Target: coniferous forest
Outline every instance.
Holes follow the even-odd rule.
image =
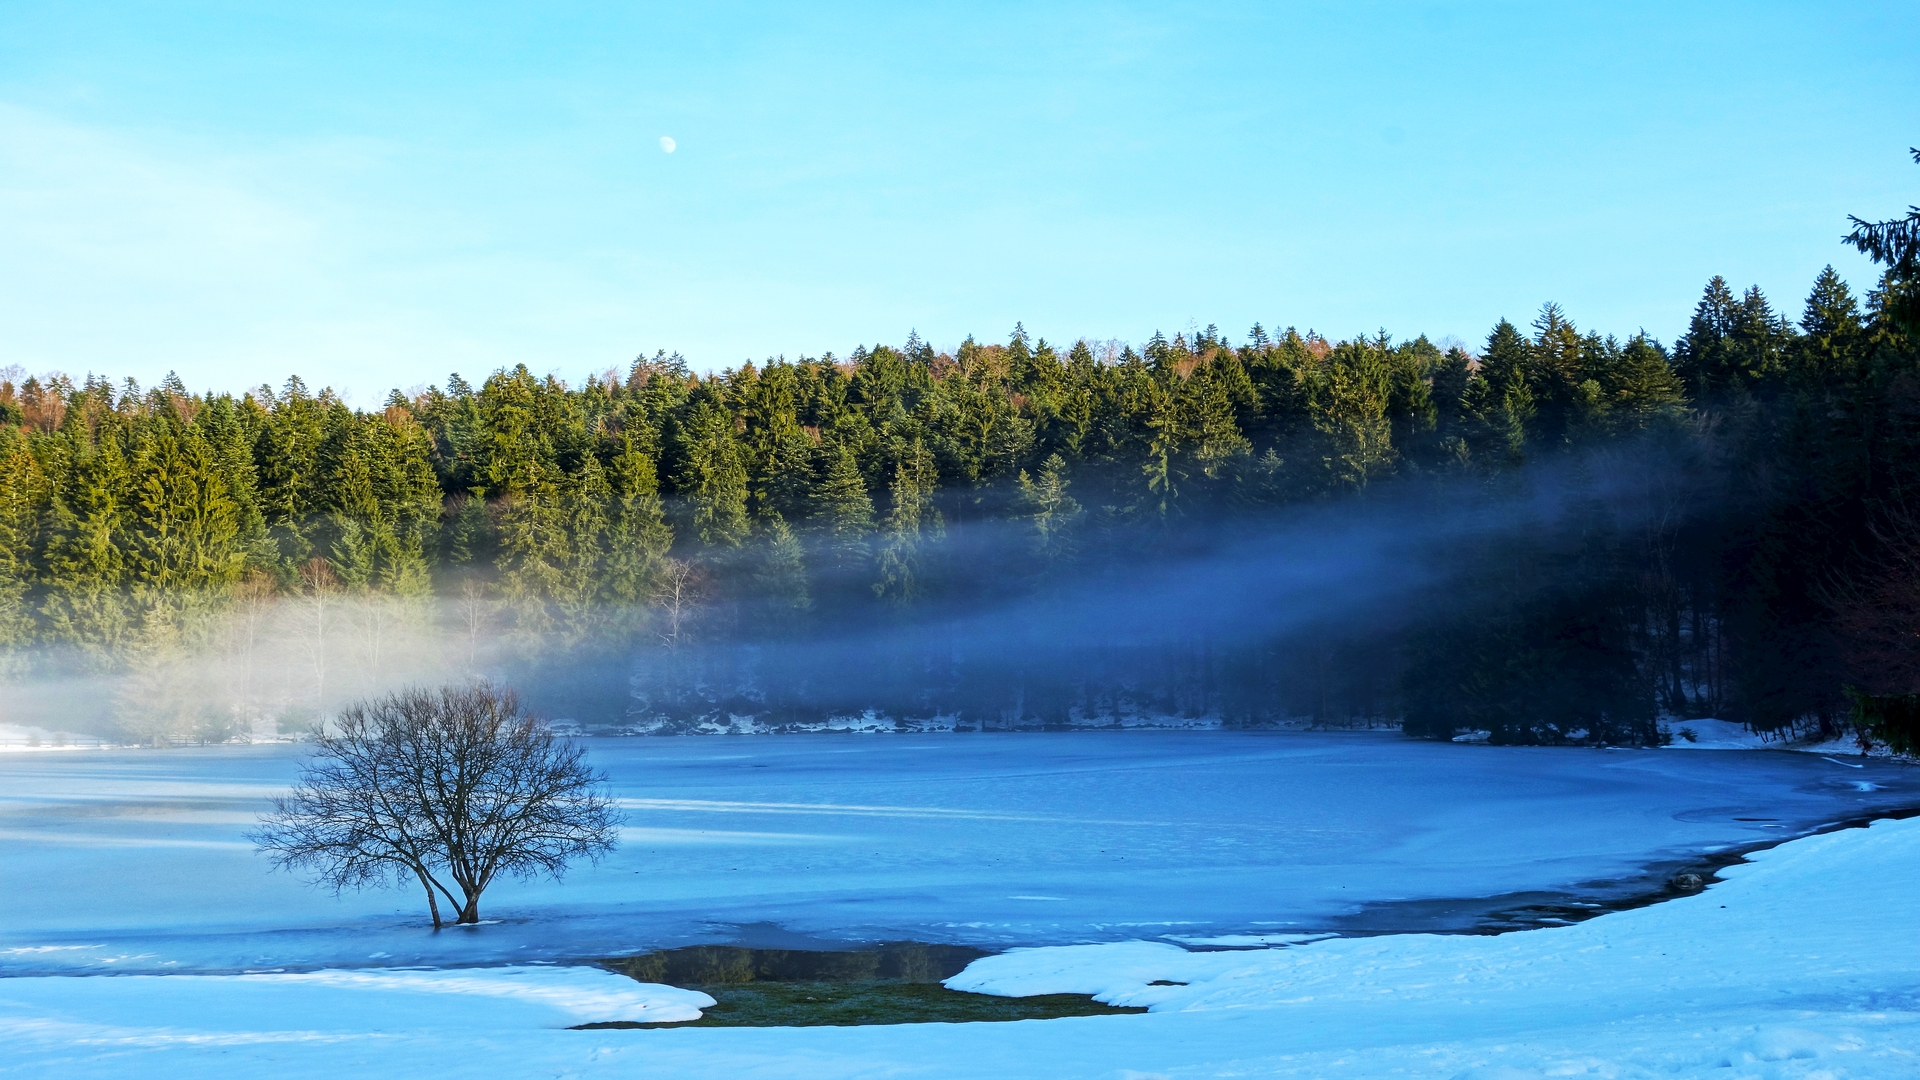
[[[1425,738],[1486,730],[1497,743],[1657,742],[1657,717],[1723,717],[1766,730],[1839,731],[1865,721],[1894,742],[1920,682],[1920,363],[1911,274],[1896,263],[1864,298],[1826,270],[1795,314],[1714,277],[1677,342],[1585,330],[1554,304],[1469,346],[1261,328],[1233,341],[1212,326],[1131,345],[1007,338],[938,352],[920,339],[695,375],[679,356],[656,354],[573,386],[523,367],[390,396],[381,410],[356,410],[296,377],[240,395],[13,371],[0,385],[0,641],[15,718],[157,742],[301,728],[369,689],[469,672],[515,679],[548,714],[595,728],[660,731],[798,725],[854,714],[907,726],[939,716],[965,730],[1115,723],[1125,717],[1210,718],[1234,726],[1392,721]]]

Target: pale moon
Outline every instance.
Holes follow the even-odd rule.
[[[668,136],[663,136],[659,138],[659,145],[664,153],[671,154],[677,149],[677,143],[673,138]]]

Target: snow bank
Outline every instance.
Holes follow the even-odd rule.
[[[1674,749],[1727,750],[1777,749],[1783,745],[1779,738],[1766,738],[1750,730],[1742,724],[1714,719],[1676,720],[1667,725],[1672,738],[1668,746]]]
[[[1856,734],[1845,733],[1821,740],[1797,739],[1790,735],[1756,733],[1741,724],[1713,719],[1662,722],[1662,729],[1672,738],[1667,748],[1713,750],[1783,750],[1811,754],[1832,760],[1837,757],[1887,760],[1911,764],[1920,763],[1911,758],[1895,753],[1884,744],[1875,743],[1863,748]],[[1834,762],[1859,767],[1853,762]],[[1876,785],[1861,790],[1877,790]]]
[[[696,1019],[715,1002],[706,994],[668,986],[645,984],[597,968],[536,966],[444,971],[354,970],[209,976],[48,977],[0,981],[0,1033],[54,1038],[91,1046],[230,1045],[239,1042],[288,1043],[395,1036],[402,1032],[453,1029],[494,1032],[564,1028],[595,1021],[678,1022]]]
[[[700,1018],[702,1009],[714,1005],[714,999],[704,993],[655,984],[644,984],[602,969],[573,966],[537,966],[453,971],[330,970],[308,973],[240,975],[241,982],[278,987],[310,987],[323,991],[338,991],[357,995],[399,995],[458,996],[496,999],[561,1015],[576,1023],[609,1022],[681,1022]]]

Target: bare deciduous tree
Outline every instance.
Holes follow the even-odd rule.
[[[1908,500],[1895,498],[1868,527],[1877,547],[1853,574],[1836,575],[1819,593],[1831,612],[1849,677],[1870,695],[1903,695],[1920,693],[1920,511]]]
[[[259,689],[256,684],[256,672],[262,644],[273,613],[275,588],[271,575],[257,569],[246,574],[236,586],[230,619],[227,624],[228,653],[238,661],[239,670],[234,679],[237,684],[238,713],[249,728],[261,712]]]
[[[560,878],[570,862],[582,858],[595,861],[613,849],[620,815],[602,787],[605,778],[585,764],[585,750],[554,736],[544,723],[524,713],[513,691],[483,683],[435,690],[411,689],[349,707],[336,719],[336,732],[318,734],[318,748],[291,794],[278,799],[250,838],[280,868],[310,874],[314,882],[338,890],[417,880],[426,892],[435,928],[443,925],[438,898],[445,897],[457,913],[456,924],[476,923],[480,894],[499,876]]]
[[[478,671],[477,662],[480,645],[488,630],[497,606],[490,597],[486,588],[480,581],[468,576],[461,584],[461,588],[454,610],[459,632],[465,636],[466,651],[465,666],[470,676]]]
[[[328,635],[336,618],[334,611],[340,601],[340,583],[330,564],[323,558],[316,556],[300,567],[302,587],[300,597],[299,642],[310,660],[314,677],[314,707],[323,713],[327,707]]]
[[[658,609],[661,621],[657,636],[664,647],[670,651],[677,650],[688,638],[691,625],[698,612],[707,584],[705,574],[698,565],[690,561],[666,558],[660,567],[651,598]]]

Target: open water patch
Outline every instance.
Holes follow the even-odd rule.
[[[716,946],[692,946],[602,961],[602,966],[642,982],[664,984],[704,992],[716,1001],[698,1020],[675,1023],[610,1022],[580,1025],[580,1029],[731,1026],[777,1027],[886,1025],[890,1024],[992,1022],[1145,1012],[1144,1008],[1103,1005],[1086,995],[1062,994],[1014,998],[949,990],[941,983],[989,952],[971,946],[897,942],[843,951]]]

